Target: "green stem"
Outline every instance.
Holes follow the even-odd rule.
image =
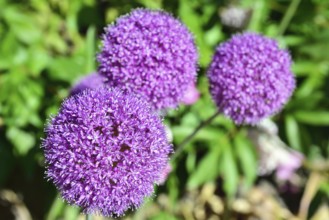
[[[217,112],[204,121],[201,122],[190,135],[185,138],[181,143],[177,145],[177,147],[175,151],[175,153],[172,159],[175,160],[183,151],[187,143],[191,141],[191,140],[198,132],[200,130],[204,127],[211,123],[213,119],[217,117],[219,113],[220,112]]]
[[[86,220],[92,220],[92,215],[88,214],[86,216]]]
[[[301,1],[302,0],[292,0],[281,22],[278,31],[278,36],[283,35],[287,28],[297,9]]]

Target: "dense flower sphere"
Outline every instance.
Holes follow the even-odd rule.
[[[102,38],[103,45],[98,55],[99,67],[98,71],[109,79],[107,82],[111,87],[119,87],[125,91],[133,92],[142,96],[150,102],[154,109],[175,108],[184,97],[184,93],[190,84],[196,82],[197,62],[198,56],[197,51],[192,34],[189,31],[181,22],[164,11],[160,11],[143,9],[137,9],[128,14],[117,19],[116,23],[107,27]]]
[[[255,33],[246,33],[233,36],[232,39],[218,46],[214,55],[208,71],[208,76],[210,84],[210,92],[219,110],[232,119],[237,124],[257,124],[262,118],[270,116],[280,110],[290,97],[295,87],[295,80],[291,70],[291,57],[287,51],[279,48],[277,42],[274,40]]]
[[[52,119],[46,129],[47,136],[43,141],[43,146],[47,168],[47,178],[54,182],[63,197],[67,202],[81,207],[86,214],[99,213],[106,216],[122,216],[127,209],[134,209],[141,205],[145,197],[152,195],[153,191],[153,185],[161,180],[163,171],[168,163],[168,156],[172,151],[172,145],[168,143],[164,126],[160,118],[152,112],[145,101],[115,89],[102,88],[97,90],[87,90],[66,100],[63,104],[57,116]]]
[[[99,74],[96,72],[89,74],[80,79],[75,85],[71,88],[70,95],[74,95],[79,93],[87,89],[96,89],[104,86],[105,77],[103,75]]]

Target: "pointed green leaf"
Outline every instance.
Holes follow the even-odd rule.
[[[197,187],[208,181],[213,180],[218,176],[219,172],[219,168],[218,166],[221,153],[221,152],[218,147],[218,149],[211,150],[206,156],[204,156],[194,172],[190,175],[189,179],[187,184],[188,188],[192,189]]]
[[[220,166],[221,172],[223,176],[224,184],[224,189],[228,196],[231,198],[233,197],[237,190],[239,181],[239,175],[237,166],[237,162],[233,154],[232,147],[228,141],[227,144],[224,148],[222,154]]]
[[[297,121],[307,124],[321,126],[328,126],[329,124],[329,111],[298,111],[294,113],[294,115]]]
[[[251,186],[254,182],[257,176],[257,165],[258,167],[256,152],[255,148],[249,141],[248,139],[241,134],[238,134],[235,138],[234,140],[235,148],[234,148],[238,158],[241,165],[242,171],[246,181],[247,186]]]
[[[285,121],[286,132],[289,144],[289,145],[297,150],[302,151],[301,146],[300,140],[300,136],[298,124],[295,119],[291,116],[287,115],[289,116],[286,116]]]

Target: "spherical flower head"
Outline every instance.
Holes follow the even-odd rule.
[[[295,80],[291,70],[291,57],[287,51],[279,48],[277,42],[274,40],[255,33],[245,33],[233,36],[231,40],[218,46],[214,55],[208,71],[208,76],[210,84],[210,92],[219,110],[229,117],[237,124],[255,124],[264,118],[272,115],[280,110],[290,97],[295,87]]]
[[[96,89],[104,86],[105,77],[103,75],[99,74],[96,72],[89,74],[80,79],[72,88],[70,92],[70,95],[74,95],[79,93],[87,89]]]
[[[160,118],[152,112],[145,101],[115,89],[103,88],[95,90],[87,90],[64,101],[58,115],[52,119],[46,129],[47,136],[43,141],[43,146],[47,168],[47,178],[54,182],[63,197],[67,202],[81,207],[86,214],[101,214],[107,216],[122,216],[127,209],[134,209],[141,205],[145,197],[152,195],[154,183],[157,183],[168,163],[168,156],[172,151],[172,146],[167,142],[165,129]]]
[[[160,11],[144,9],[137,9],[128,14],[117,19],[116,23],[107,27],[103,36],[103,44],[101,51],[98,55],[99,67],[98,71],[108,78],[107,83],[112,87],[120,87],[123,91],[133,92],[142,96],[151,103],[155,110],[170,108],[175,108],[183,98],[185,91],[191,83],[196,82],[196,76],[198,55],[192,34],[189,31],[181,22],[164,11]]]

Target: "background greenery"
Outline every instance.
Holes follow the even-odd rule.
[[[19,204],[26,207],[33,219],[75,219],[79,214],[79,209],[68,206],[59,199],[56,189],[44,179],[43,153],[40,147],[44,126],[49,115],[56,113],[63,99],[67,97],[70,88],[78,78],[98,69],[95,58],[99,45],[99,38],[105,26],[113,21],[120,15],[124,14],[137,7],[161,8],[172,13],[183,21],[195,35],[200,54],[200,68],[198,78],[198,87],[202,96],[193,106],[180,106],[177,110],[170,111],[165,121],[172,131],[175,145],[179,143],[197,127],[199,123],[212,115],[216,109],[210,98],[205,73],[216,45],[230,37],[236,30],[224,26],[221,22],[219,13],[231,4],[250,10],[250,20],[245,28],[276,38],[282,46],[290,50],[294,61],[293,70],[297,79],[297,88],[291,100],[282,112],[273,118],[279,129],[279,137],[291,147],[301,152],[306,159],[298,173],[302,181],[291,201],[286,200],[284,194],[277,194],[291,213],[297,216],[301,201],[306,201],[308,218],[315,215],[321,207],[328,207],[329,188],[328,177],[329,135],[329,2],[325,0],[250,0],[236,1],[204,0],[123,0],[119,1],[113,0],[0,0],[0,201],[6,201],[0,210],[0,219],[9,219],[14,216],[6,213],[17,204],[4,198],[5,192],[13,192]],[[247,135],[248,128],[239,129],[223,116],[218,116],[213,122],[201,130],[182,152],[172,160],[173,170],[164,186],[157,188],[157,196],[135,215],[127,215],[132,218],[181,219],[187,216],[177,204],[192,193],[201,194],[211,184],[216,188],[211,193],[218,196],[225,206],[221,216],[225,219],[248,219],[252,214],[244,214],[236,211],[232,205],[242,191],[246,192],[259,187],[262,180],[274,185],[274,189],[279,190],[272,173],[264,177],[257,176],[258,154]],[[145,217],[143,212],[148,213],[147,207],[156,207],[154,212]],[[192,213],[193,218],[199,218],[197,214]],[[163,197],[167,201],[163,206]],[[192,201],[194,197],[188,197]]]

